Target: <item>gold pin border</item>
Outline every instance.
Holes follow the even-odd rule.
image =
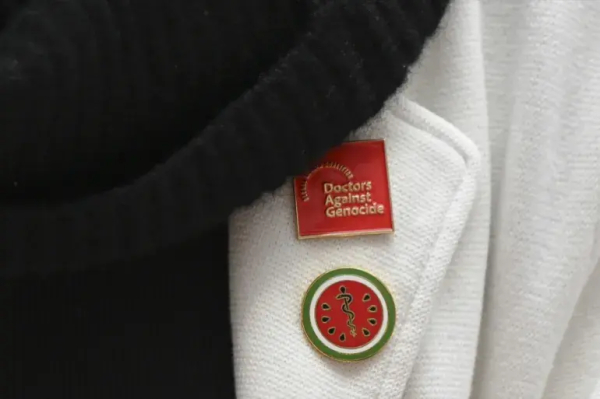
[[[388,198],[391,221],[391,228],[354,231],[349,231],[306,235],[302,236],[300,233],[300,221],[298,211],[298,193],[296,187],[296,179],[302,176],[294,177],[292,180],[294,202],[296,225],[296,234],[298,240],[305,240],[333,238],[345,238],[361,236],[378,235],[387,235],[395,232],[395,228],[393,204],[391,184],[390,182],[389,173],[387,148],[385,139],[368,139],[364,140],[355,140],[343,142],[339,147],[346,145],[357,143],[381,142],[383,146],[385,160],[384,160],[386,179],[388,186]]]

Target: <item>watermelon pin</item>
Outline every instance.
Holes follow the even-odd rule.
[[[396,317],[395,304],[389,291],[376,277],[364,271],[351,268],[344,268],[331,271],[320,276],[311,284],[304,298],[302,313],[303,328],[310,343],[321,353],[331,358],[342,361],[353,361],[365,359],[374,355],[389,341],[394,329]]]

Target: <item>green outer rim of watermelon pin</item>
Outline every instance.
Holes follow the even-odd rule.
[[[325,273],[317,278],[311,285],[305,295],[302,307],[302,322],[304,331],[307,338],[310,342],[319,352],[328,357],[341,361],[356,361],[366,359],[378,353],[387,343],[391,337],[395,328],[396,316],[396,310],[394,301],[392,295],[382,282],[372,275],[362,270],[351,268],[341,268]],[[332,278],[341,275],[352,275],[364,278],[370,282],[379,290],[383,297],[387,307],[388,324],[385,332],[379,342],[369,349],[363,352],[348,354],[338,352],[324,345],[318,338],[310,321],[310,304],[315,294],[319,287]]]

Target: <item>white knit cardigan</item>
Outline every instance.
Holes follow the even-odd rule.
[[[377,117],[353,135],[353,139],[380,138],[386,141],[396,232],[392,235],[301,241],[296,240],[292,187],[291,183],[235,215],[231,221],[231,290],[237,395],[241,399],[402,399],[600,399],[600,75],[600,0],[455,0],[437,34],[412,72],[408,85],[390,100]],[[366,268],[388,285],[396,302],[398,326],[388,346],[373,359],[347,364],[325,359],[309,347],[299,322],[302,296],[312,280],[325,271],[350,265]]]

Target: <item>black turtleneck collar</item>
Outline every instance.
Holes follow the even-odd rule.
[[[300,173],[379,111],[387,97],[397,90],[438,25],[449,0],[15,0],[0,3],[0,245],[0,397],[15,399],[234,398],[232,347],[229,314],[227,219],[234,209],[246,205]]]
[[[332,0],[305,5],[299,1],[263,0],[260,5],[243,1],[134,1],[82,0],[54,2],[30,1],[10,18],[0,36],[0,122],[3,126],[0,141],[0,274],[45,273],[60,269],[76,269],[103,265],[155,252],[190,239],[226,220],[231,211],[280,186],[288,177],[303,172],[316,159],[377,113],[388,96],[402,84],[429,36],[433,35],[449,0]]]

